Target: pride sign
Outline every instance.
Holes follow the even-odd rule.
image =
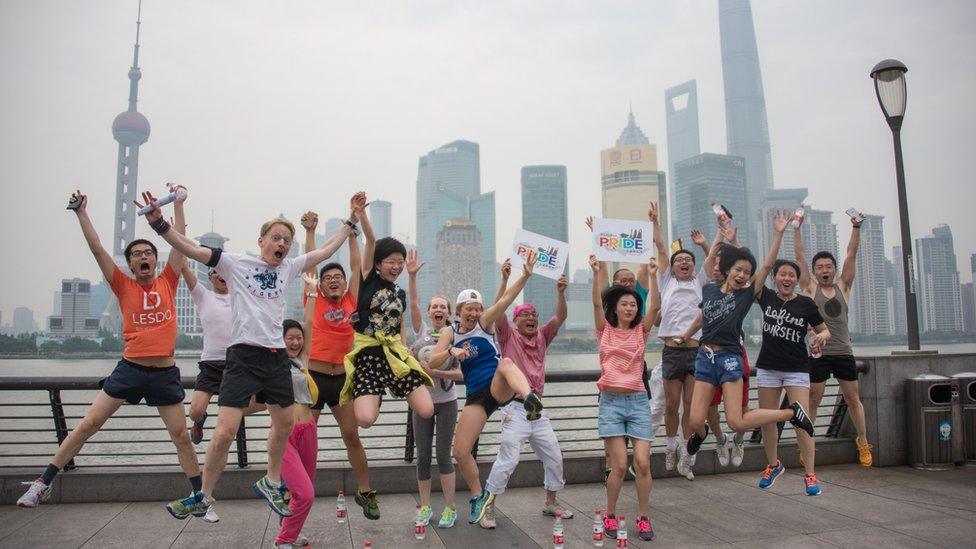
[[[618,220],[614,219],[594,219],[593,226],[593,250],[598,260],[605,261],[641,262],[647,262],[653,254],[652,235],[652,228],[650,223],[646,221]]]
[[[557,281],[564,272],[569,251],[568,244],[542,235],[521,229],[516,232],[510,257],[512,268],[513,276],[519,276],[526,257],[529,251],[535,251],[537,256],[534,273]]]

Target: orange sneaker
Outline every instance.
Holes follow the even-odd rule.
[[[865,441],[862,442],[860,437],[856,437],[855,441],[858,451],[858,457],[860,465],[867,467],[872,466],[873,462],[872,450],[873,446]]]
[[[817,478],[815,474],[804,474],[804,483],[806,495],[811,496],[817,496],[821,494],[821,488]]]

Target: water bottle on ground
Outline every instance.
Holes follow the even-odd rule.
[[[373,545],[371,541],[368,539],[366,539],[364,543],[364,549],[372,549]]]
[[[616,548],[628,548],[627,531],[625,522],[625,518],[622,514],[617,517],[618,521],[618,529],[616,541]]]
[[[424,540],[426,535],[426,526],[423,521],[421,517],[421,505],[418,503],[416,506],[416,513],[414,529],[415,529],[415,540]]]
[[[556,511],[555,515],[555,519],[553,527],[553,549],[564,549],[564,532],[562,520],[562,515],[561,511]]]
[[[802,225],[805,215],[805,206],[801,203],[798,208],[794,212],[791,218],[790,224],[792,228],[797,229]]]
[[[594,547],[604,547],[604,537],[605,535],[603,523],[603,513],[602,509],[596,509],[593,521],[593,532],[592,539]]]
[[[344,493],[343,491],[339,491],[336,502],[336,519],[339,524],[345,523],[347,520],[347,509],[345,501]]]

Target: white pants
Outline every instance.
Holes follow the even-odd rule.
[[[524,442],[528,441],[536,455],[543,462],[545,477],[545,489],[551,491],[561,490],[565,485],[563,473],[563,463],[561,451],[550,421],[545,413],[535,421],[529,421],[526,417],[525,409],[521,403],[514,401],[501,409],[502,421],[499,450],[487,481],[487,490],[495,494],[502,494],[505,490],[510,477],[517,467]]]
[[[659,361],[657,365],[651,370],[649,384],[651,392],[650,407],[651,405],[651,432],[655,434],[658,427],[662,425],[665,409],[665,403],[664,386],[662,374],[662,363]]]

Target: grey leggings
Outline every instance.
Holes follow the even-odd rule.
[[[416,414],[412,415],[415,441],[417,449],[417,479],[423,481],[431,479],[431,464],[433,440],[436,422],[436,454],[439,473],[443,475],[454,473],[454,466],[452,458],[452,447],[455,428],[458,413],[456,399],[448,402],[434,404],[434,415],[428,419],[421,418]]]

